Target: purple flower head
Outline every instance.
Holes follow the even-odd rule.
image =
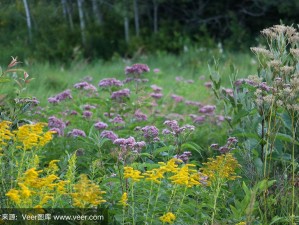
[[[159,135],[159,129],[157,127],[153,126],[146,126],[142,128],[141,131],[143,132],[143,136],[147,139],[153,139]]]
[[[156,68],[154,69],[153,70],[154,73],[159,73],[160,71],[160,69]]]
[[[177,96],[179,95],[172,94],[171,96],[172,100],[173,98],[175,102],[181,102],[185,99],[181,96]]]
[[[214,143],[215,144],[211,144],[210,148],[215,149],[213,150],[218,150],[219,149],[219,145]]]
[[[113,123],[116,124],[121,124],[125,123],[121,116],[119,115],[118,115],[110,121]]]
[[[234,94],[233,89],[226,88],[228,89],[224,89],[225,94],[230,96],[233,97],[234,97]]]
[[[30,102],[35,106],[36,106],[40,103],[36,97],[31,97],[33,98],[28,101]]]
[[[59,102],[55,97],[49,97],[48,100],[49,103],[51,103],[55,104]]]
[[[82,137],[86,137],[86,135],[84,131],[79,129],[73,129],[72,131],[68,132],[68,136],[77,137],[81,136]]]
[[[150,96],[155,99],[159,99],[163,97],[163,94],[159,93],[151,93]]]
[[[227,144],[230,144],[228,145],[233,144],[234,144],[238,143],[238,139],[235,137],[229,137],[227,140]]]
[[[109,126],[105,123],[103,122],[98,122],[94,124],[94,127],[99,130],[105,129]]]
[[[71,91],[68,89],[52,97],[48,98],[48,102],[51,103],[58,103],[66,99],[72,99]]]
[[[218,115],[217,118],[219,122],[223,122],[225,119],[225,117],[221,115]]]
[[[97,107],[92,105],[86,104],[88,105],[84,105],[83,108],[85,110],[97,109],[95,108]]]
[[[57,136],[61,136],[64,134],[60,132],[62,131],[58,128],[54,128],[56,127],[50,129],[50,131],[52,131],[56,132]]]
[[[212,88],[213,83],[211,82],[205,82],[204,85],[205,87],[210,89],[211,88]]]
[[[91,118],[92,114],[92,112],[90,111],[85,110],[83,113],[83,117],[86,118]]]
[[[176,133],[178,133],[180,129],[180,128],[177,121],[175,120],[166,120],[164,123],[164,125],[168,126],[173,131]]]
[[[223,146],[222,146],[218,149],[221,154],[223,154],[228,153],[231,149],[232,151],[232,149],[225,145]]]
[[[128,89],[124,89],[122,90],[116,91],[111,94],[111,99],[116,99],[116,100],[125,98],[129,98],[130,96],[130,90]]]
[[[199,107],[203,105],[199,102],[194,101],[190,101],[186,100],[185,103],[186,105],[190,105]]]
[[[142,148],[146,146],[146,143],[144,141],[138,142],[136,142],[134,137],[130,137],[126,139],[125,138],[121,138],[115,139],[113,143],[120,146],[124,152],[122,153],[126,152],[126,150],[130,149],[135,151],[136,152],[140,151]]]
[[[137,121],[146,121],[147,119],[147,115],[143,113],[138,109],[139,110],[136,110],[135,114],[134,112],[134,117],[135,117]]]
[[[172,134],[172,132],[168,129],[163,129],[162,132],[163,136],[164,135]]]
[[[64,130],[66,126],[66,125],[63,121],[59,119],[54,116],[52,116],[48,118],[48,125],[49,129],[56,128],[55,130],[59,129],[59,132],[57,132],[59,136],[62,136],[64,134]]]
[[[126,76],[128,74],[139,74],[139,75],[145,72],[149,72],[150,71],[149,67],[145,64],[135,64],[130,67],[129,66],[125,68],[125,72]]]
[[[181,127],[180,127],[179,131],[180,133],[186,131],[194,131],[195,129],[196,128],[192,125],[187,124],[185,125]]]
[[[162,90],[162,88],[154,84],[155,85],[151,85],[151,87],[155,93],[160,93]]]
[[[116,135],[113,131],[105,130],[101,132],[100,137],[110,139],[112,141],[116,140],[118,138],[117,133]]]
[[[194,83],[194,80],[186,80],[186,84],[187,83],[191,84]]]
[[[206,105],[202,107],[202,109],[201,107],[199,111],[200,113],[211,114],[215,111],[216,107],[215,105]]]
[[[98,85],[101,87],[110,87],[114,86],[115,87],[119,87],[123,86],[123,83],[121,81],[114,78],[106,78],[102,80],[101,80]]]
[[[269,92],[271,89],[272,88],[268,86],[266,82],[263,82],[259,84],[259,88],[267,92]]]
[[[79,89],[89,90],[93,91],[97,91],[96,87],[93,85],[85,81],[77,83],[74,85],[74,88]]]
[[[192,155],[190,151],[187,151],[183,152],[183,153],[179,155],[175,155],[174,158],[182,160],[184,163],[187,163],[189,159],[190,156]]]
[[[197,116],[193,118],[193,122],[196,124],[201,124],[205,122],[205,116]]]
[[[78,112],[74,110],[73,109],[70,113],[70,115],[78,115]]]

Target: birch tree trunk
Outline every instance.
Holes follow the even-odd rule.
[[[64,0],[66,1],[66,9],[69,22],[69,25],[72,32],[74,29],[73,19],[72,15],[72,11],[67,1],[68,0]]]
[[[26,14],[26,18],[28,33],[29,43],[32,43],[32,29],[31,18],[29,6],[27,0],[23,0],[23,2]]]
[[[61,0],[62,9],[64,18],[67,20],[67,4],[66,0]]]
[[[101,11],[99,9],[97,0],[92,0],[92,8],[95,19],[95,21],[96,25],[101,26],[103,23],[103,17]]]
[[[84,0],[77,0],[79,14],[80,24],[81,35],[82,41],[83,46],[86,46],[86,29],[84,17],[83,8],[83,4]]]
[[[128,10],[128,4],[127,0],[125,0],[123,1],[124,5],[124,25],[125,41],[128,43],[130,41],[129,30],[129,25]]]
[[[139,29],[140,31],[139,27],[140,29],[139,22],[139,15],[138,4],[138,0],[134,0],[134,14],[135,24],[135,28],[136,36],[139,37],[139,32],[140,34]]]
[[[154,14],[153,17],[153,25],[154,33],[157,33],[158,31],[158,8],[159,4],[158,4],[157,0],[153,0],[154,9],[153,14]]]

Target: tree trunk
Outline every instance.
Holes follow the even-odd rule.
[[[23,2],[26,14],[26,19],[28,31],[29,43],[32,43],[32,30],[31,17],[28,2],[27,4],[27,0],[23,0]]]
[[[128,4],[127,0],[125,0],[123,1],[124,5],[124,25],[125,41],[128,43],[130,41],[129,32],[129,25],[128,10],[128,6],[127,2]]]
[[[64,18],[67,20],[67,4],[66,0],[61,0],[62,9]]]
[[[70,7],[67,2],[67,0],[66,1],[66,9],[69,22],[69,25],[72,32],[74,29],[73,19],[72,15],[72,11]]]
[[[140,31],[139,27],[140,29],[139,24],[139,17],[138,4],[138,0],[134,0],[134,14],[135,24],[135,28],[136,36],[139,37],[139,29]]]
[[[84,17],[83,8],[83,4],[84,0],[77,0],[78,6],[79,15],[80,23],[81,34],[82,42],[83,46],[86,46],[86,29]]]
[[[157,0],[153,0],[154,8],[154,13],[153,11],[154,15],[153,22],[154,33],[157,33],[158,31],[158,9],[159,3],[158,5]]]
[[[103,23],[103,17],[101,11],[99,9],[97,0],[92,0],[92,8],[95,20],[96,25],[101,26]]]

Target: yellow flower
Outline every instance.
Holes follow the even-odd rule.
[[[100,190],[99,186],[95,184],[91,181],[88,179],[87,175],[83,174],[80,177],[80,179],[77,184],[74,185],[74,192],[70,194],[72,196],[73,200],[73,205],[77,207],[86,207],[89,205],[96,206],[102,203],[107,202],[102,198],[102,194],[107,193],[105,192]]]
[[[157,163],[160,164],[160,169],[163,171],[167,172],[171,172],[176,173],[178,171],[177,166],[178,168],[178,164],[176,163],[181,162],[183,161],[175,158],[173,158],[166,163],[168,164],[163,163],[165,162],[161,162]]]
[[[240,222],[236,224],[234,225],[246,225],[246,222]]]
[[[170,223],[170,224],[174,222],[176,218],[176,217],[173,213],[169,212],[165,214],[159,218],[161,222],[162,221],[164,223]]]
[[[47,169],[46,170],[47,173],[56,173],[59,169],[57,165],[57,162],[61,161],[59,160],[54,160],[50,161],[50,162]]]
[[[22,197],[27,198],[29,198],[30,197],[32,193],[28,188],[27,186],[26,186],[22,183],[18,183],[19,187],[21,187],[21,193]]]
[[[213,181],[217,179],[217,178],[230,180],[234,180],[240,176],[236,176],[235,170],[240,167],[240,165],[236,159],[232,156],[233,155],[229,153],[227,154],[223,154],[219,156],[216,157],[216,159],[212,158],[209,158],[209,160],[207,163],[203,163],[204,167],[201,169],[203,173],[207,175],[208,176],[210,181]]]
[[[52,140],[52,136],[53,132],[49,131],[45,133],[43,131],[43,127],[47,124],[45,123],[37,123],[35,124],[27,124],[19,127],[18,130],[14,131],[15,137],[15,141],[18,142],[22,143],[24,150],[29,150],[33,148],[34,147],[42,147],[46,144],[51,140]]]
[[[7,146],[8,144],[6,142],[12,139],[13,135],[13,133],[11,133],[10,128],[11,122],[7,121],[3,121],[1,122],[0,123],[0,152],[3,149],[2,146]]]
[[[147,177],[146,180],[153,181],[158,184],[162,182],[161,181],[157,179],[161,179],[164,178],[165,169],[164,172],[162,169],[158,168],[159,169],[154,169],[147,171],[144,173],[142,174]]]
[[[143,178],[145,177],[140,175],[142,173],[140,172],[141,171],[135,170],[131,167],[124,167],[124,178],[132,178],[134,182],[135,181],[139,181],[142,177]]]
[[[124,192],[122,196],[120,201],[119,202],[122,206],[123,204],[123,208],[124,207],[128,206],[128,202],[127,204],[128,200],[127,192]]]
[[[195,165],[191,164],[186,164],[181,168],[179,169],[177,173],[169,178],[172,182],[173,183],[181,185],[184,185],[188,187],[192,187],[196,185],[200,185],[201,184],[199,181],[198,177],[196,177],[193,175],[197,173],[197,171],[193,169],[189,169],[189,167],[195,167]],[[192,173],[194,174],[189,174]]]
[[[21,198],[18,190],[14,189],[10,189],[6,194],[7,198],[8,197],[17,204],[20,204],[21,200]]]

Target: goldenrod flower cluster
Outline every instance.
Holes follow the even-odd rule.
[[[140,175],[141,173],[140,171],[136,170],[135,170],[131,167],[124,167],[124,178],[130,178],[134,180],[132,181],[138,181],[142,178],[143,178],[145,177]]]
[[[39,208],[43,207],[43,205],[47,204],[49,200],[53,200],[55,194],[65,194],[65,186],[68,181],[62,181],[64,180],[57,181],[60,179],[54,174],[50,174],[45,177],[39,177],[42,170],[37,171],[34,167],[26,171],[21,178],[18,179],[18,189],[10,189],[6,194],[11,200],[21,207],[32,207]],[[36,205],[37,200],[39,200],[38,204]]]
[[[128,197],[127,192],[124,192],[122,196],[120,201],[118,202],[124,207],[128,206]]]
[[[234,225],[246,225],[246,222],[240,222],[236,224]]]
[[[201,169],[203,173],[207,175],[208,176],[210,181],[212,182],[218,178],[223,179],[230,180],[234,180],[240,176],[236,176],[235,170],[241,166],[237,163],[239,162],[234,158],[232,154],[228,153],[229,154],[223,154],[214,158],[209,158],[209,160],[207,163],[203,163],[204,167]]]
[[[169,212],[165,214],[159,218],[161,222],[162,221],[164,223],[170,223],[170,224],[174,222],[176,218],[176,217],[173,213]]]
[[[19,148],[23,148],[24,150],[28,150],[33,148],[34,147],[42,147],[46,144],[51,140],[52,140],[52,134],[56,132],[52,131],[43,132],[43,129],[46,124],[47,123],[38,123],[34,124],[27,124],[19,127],[18,130],[12,132],[15,134],[14,141],[22,144],[22,146],[18,146]]]
[[[88,179],[87,175],[83,174],[80,177],[80,179],[77,184],[74,185],[74,192],[70,194],[72,196],[73,202],[73,206],[83,208],[90,206],[96,206],[102,203],[106,202],[102,197],[102,195],[107,192],[105,192],[100,190],[99,186],[95,184],[91,181]]]
[[[6,146],[8,145],[7,142],[12,139],[13,135],[10,130],[10,126],[11,122],[7,121],[4,121],[0,122],[0,152],[3,149],[2,146]]]
[[[191,169],[188,167],[195,167],[195,165],[191,164],[185,164],[184,166],[177,171],[177,173],[169,178],[172,182],[173,183],[181,185],[184,185],[188,187],[191,187],[202,184],[199,181],[199,177],[197,171],[198,170]]]

